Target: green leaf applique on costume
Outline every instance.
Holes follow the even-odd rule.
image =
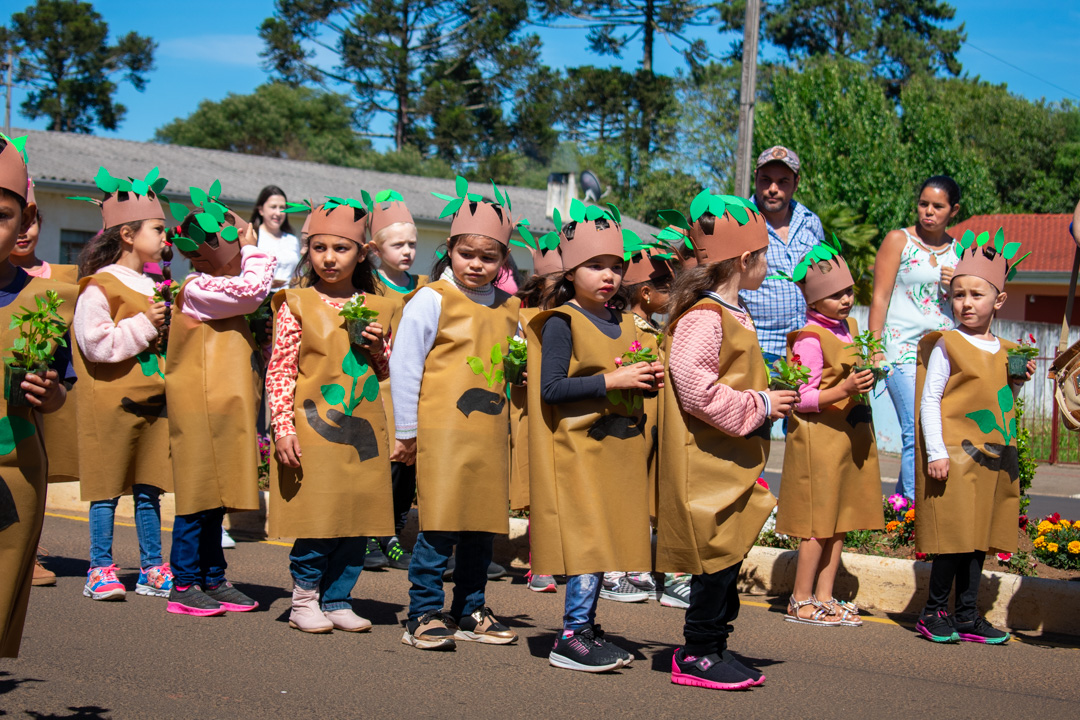
[[[138,363],[144,376],[150,377],[156,374],[164,379],[164,373],[161,367],[161,357],[148,348],[134,357]]]
[[[361,378],[368,374],[370,368],[369,364],[355,347],[351,347],[343,359],[341,368],[344,374],[352,378],[351,386],[348,391],[348,398],[346,402],[346,388],[337,384],[328,384],[320,387],[320,391],[323,398],[329,405],[334,406],[340,405],[346,415],[352,416],[354,411],[363,399],[373,403],[379,396],[379,381],[373,373],[369,376],[361,389],[361,393],[357,395],[357,387]]]
[[[0,419],[0,455],[7,455],[14,451],[17,446],[21,441],[34,435],[36,431],[33,423],[23,418],[6,416]]]
[[[1014,404],[1014,398],[1011,388],[1007,385],[997,391],[997,398],[1002,424],[998,425],[998,416],[990,409],[981,409],[968,413],[964,416],[975,422],[982,433],[987,434],[997,431],[1002,435],[1005,445],[1009,445],[1016,436],[1016,423],[1015,418],[1006,419],[1005,415],[1013,410]]]
[[[490,388],[504,381],[504,371],[495,367],[503,363],[503,352],[500,344],[496,343],[492,348],[490,352],[491,370],[487,369],[482,359],[475,356],[466,357],[466,362],[474,374],[483,376],[487,383],[487,387]]]

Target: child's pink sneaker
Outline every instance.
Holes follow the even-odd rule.
[[[141,570],[136,589],[137,594],[156,597],[168,597],[173,586],[173,576],[169,563],[158,566],[153,566]]]
[[[116,576],[116,564],[105,567],[90,568],[87,581],[83,590],[83,595],[95,600],[123,600],[126,596],[126,589]]]

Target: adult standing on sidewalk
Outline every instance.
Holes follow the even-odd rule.
[[[913,226],[888,232],[882,243],[875,260],[873,297],[867,327],[886,343],[884,358],[894,368],[885,381],[901,427],[902,437],[901,465],[896,491],[913,501],[915,488],[915,380],[917,345],[928,333],[952,329],[954,325],[949,297],[950,282],[958,259],[953,249],[955,240],[947,233],[947,227],[956,217],[960,208],[960,188],[950,176],[932,176],[921,185],[917,201],[917,221]]]
[[[277,259],[272,289],[276,290],[287,286],[291,280],[300,259],[300,243],[293,231],[285,211],[287,199],[283,190],[276,186],[270,185],[263,188],[258,195],[250,222],[258,234],[258,242],[257,247]]]
[[[800,177],[800,160],[794,152],[784,146],[775,146],[762,152],[756,163],[754,203],[766,220],[769,238],[767,261],[770,276],[782,272],[791,274],[797,264],[815,245],[825,239],[820,219],[811,211],[793,199]],[[787,333],[800,329],[805,323],[806,304],[797,285],[781,279],[766,279],[757,290],[742,293],[741,297],[753,320],[764,357],[768,365],[786,354]]]

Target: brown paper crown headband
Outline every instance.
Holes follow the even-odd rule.
[[[94,179],[98,189],[105,193],[105,197],[101,200],[88,197],[69,197],[68,199],[88,202],[98,205],[102,213],[103,229],[107,229],[131,222],[156,219],[165,220],[165,215],[158,197],[164,190],[168,182],[165,178],[159,176],[159,170],[156,166],[142,179],[112,177],[104,167],[100,167]]]
[[[991,244],[989,232],[985,231],[976,236],[972,230],[967,230],[955,247],[956,254],[959,259],[954,271],[953,278],[968,275],[980,277],[989,282],[1000,292],[1004,290],[1005,284],[1015,276],[1017,266],[1031,254],[1031,251],[1010,263],[1022,247],[1019,242],[1005,243],[1003,228],[998,228]]]
[[[797,264],[790,275],[780,271],[768,279],[783,279],[798,284],[803,292],[805,300],[809,305],[854,285],[854,281],[849,268],[841,253],[841,245],[834,232],[832,237],[814,246]]]
[[[27,140],[27,136],[12,138],[0,132],[0,139],[4,144],[0,152],[0,188],[11,192],[27,201],[27,205],[31,202],[28,198],[28,176],[27,165],[28,159],[25,147]]]
[[[328,196],[326,202],[314,208],[311,200],[303,203],[289,203],[284,210],[288,213],[304,211],[310,212],[301,232],[306,232],[310,238],[321,234],[328,234],[350,240],[361,246],[365,245],[365,235],[369,214],[369,206],[367,193],[362,191],[365,201],[347,198]]]
[[[380,191],[373,199],[366,191],[361,190],[361,195],[368,209],[370,216],[369,225],[372,237],[380,231],[393,224],[402,223],[415,224],[413,217],[404,202],[403,196],[397,191],[390,189]]]
[[[674,270],[671,262],[677,254],[671,247],[663,245],[646,248],[632,254],[623,276],[623,285],[633,285],[644,283],[654,282],[674,276]]]
[[[680,266],[684,270],[696,267],[698,262],[694,252],[692,243],[688,242],[689,232],[683,228],[670,224],[652,236],[673,251]]]
[[[730,195],[715,195],[707,188],[697,195],[691,203],[689,219],[677,210],[662,210],[657,214],[669,224],[686,231],[687,235],[682,240],[686,247],[692,250],[699,264],[717,262],[741,256],[745,252],[754,252],[768,246],[768,234],[766,222],[752,203],[744,198]],[[706,233],[698,222],[707,211],[716,217],[712,232]]]
[[[563,272],[563,261],[558,249],[563,237],[561,233],[561,216],[557,208],[553,210],[553,218],[556,229],[538,237],[534,236],[528,227],[529,221],[524,219],[516,226],[521,239],[513,238],[509,244],[528,249],[532,255],[535,276]]]
[[[188,220],[189,210],[180,202],[169,202],[170,213],[179,225],[169,230],[169,239],[176,248],[187,257],[197,257],[206,261],[216,268],[224,267],[242,252],[238,240],[241,233],[246,232],[248,224],[220,201],[221,185],[219,180],[215,180],[207,192],[195,186],[190,188],[189,193],[195,214]],[[217,248],[207,241],[213,238],[217,238]]]
[[[467,234],[477,234],[493,239],[508,248],[514,226],[511,216],[511,206],[509,194],[501,192],[494,182],[490,183],[494,192],[495,202],[488,201],[481,194],[468,192],[468,182],[463,176],[457,176],[455,183],[456,197],[434,192],[430,193],[435,197],[445,200],[447,204],[439,215],[439,219],[453,215],[451,224],[450,237]]]
[[[607,209],[596,205],[587,206],[576,198],[571,201],[570,220],[576,223],[573,239],[568,239],[564,230],[558,250],[562,255],[563,270],[571,270],[592,258],[603,255],[615,255],[628,262],[633,255],[655,246],[651,241],[644,241],[634,232],[621,226],[621,213],[618,207],[611,203],[607,203]],[[606,221],[607,228],[602,228],[597,224],[601,220]],[[556,215],[557,224],[562,219]]]

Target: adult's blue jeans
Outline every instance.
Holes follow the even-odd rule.
[[[160,516],[160,489],[149,485],[134,485],[132,489],[135,511],[135,522],[140,549],[140,567],[144,569],[162,565],[161,521]],[[90,544],[90,567],[106,567],[114,564],[113,555],[113,539],[115,512],[119,498],[109,499],[91,502],[89,514]]]
[[[321,539],[297,538],[290,553],[290,572],[296,585],[306,590],[319,589],[321,606],[324,612],[351,608],[351,592],[362,572],[367,544],[367,537],[323,538]]]
[[[595,618],[597,605],[600,594],[604,573],[598,573],[569,576],[565,588],[564,616],[563,625],[565,630],[578,631],[587,626],[595,625]]]
[[[902,447],[900,471],[895,491],[913,501],[915,493],[915,387],[916,364],[911,363],[894,365],[893,370],[885,379],[887,388],[895,409],[901,429]]]
[[[224,507],[187,515],[177,515],[174,520],[170,558],[175,585],[182,588],[195,584],[201,585],[204,589],[217,587],[224,581],[227,565],[221,543],[221,536]]]
[[[417,619],[428,612],[442,612],[445,602],[443,575],[451,555],[456,557],[453,579],[455,584],[453,598],[449,614],[456,620],[484,607],[488,568],[493,558],[493,533],[468,531],[454,532],[420,532],[415,542],[409,567],[410,593],[409,620]]]

